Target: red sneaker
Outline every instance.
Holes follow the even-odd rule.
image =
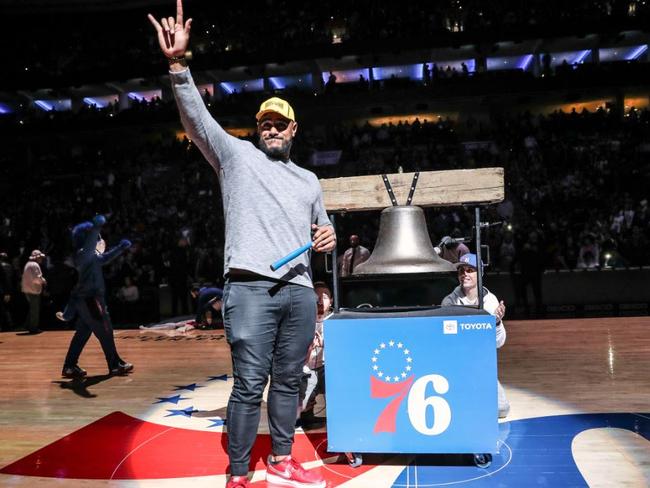
[[[271,462],[271,456],[269,456],[267,463],[266,481],[270,484],[298,488],[326,488],[326,483],[319,473],[305,470],[298,462],[290,457],[276,463]]]
[[[226,488],[249,488],[250,485],[247,476],[232,476],[228,482],[227,483]]]

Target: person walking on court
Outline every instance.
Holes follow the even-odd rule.
[[[78,366],[78,361],[82,351],[91,335],[94,334],[99,339],[107,364],[110,375],[124,375],[133,370],[133,365],[121,359],[115,345],[112,325],[105,298],[105,286],[102,269],[131,246],[131,242],[125,238],[113,249],[105,251],[105,243],[100,235],[101,228],[106,222],[105,216],[97,215],[89,222],[84,222],[75,226],[72,231],[72,238],[75,249],[74,263],[78,273],[78,281],[71,293],[70,300],[63,314],[56,314],[62,320],[75,320],[75,332],[70,343],[64,362],[62,373],[62,377],[78,379],[85,377],[87,372]]]

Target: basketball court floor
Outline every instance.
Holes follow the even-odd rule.
[[[224,487],[227,473],[225,409],[232,382],[229,350],[222,331],[194,331],[182,333],[129,330],[115,332],[119,354],[136,365],[134,373],[125,377],[109,377],[97,341],[92,338],[79,363],[89,372],[84,382],[60,379],[61,364],[72,332],[68,331],[46,332],[35,337],[14,332],[0,333],[0,486],[15,487],[49,486],[58,487]],[[499,350],[499,376],[511,403],[510,416],[500,423],[500,452],[487,469],[475,467],[465,455],[366,455],[362,467],[352,468],[337,454],[327,452],[326,430],[297,432],[293,455],[308,468],[321,470],[331,487],[405,488],[442,486],[495,487],[650,487],[650,317],[506,322],[508,337],[505,346]],[[253,452],[255,486],[264,487],[264,462],[270,446],[264,413],[258,441]],[[324,416],[323,401],[319,399],[320,414]]]

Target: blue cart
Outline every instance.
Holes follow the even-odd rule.
[[[362,463],[362,453],[473,453],[476,466],[489,467],[492,454],[498,452],[497,392],[496,375],[495,319],[487,313],[462,307],[446,307],[400,311],[363,310],[338,312],[325,323],[327,402],[328,451],[333,452],[346,452],[350,465],[357,466]]]
[[[360,466],[363,461],[362,453],[472,454],[476,467],[487,468],[498,449],[496,332],[495,318],[483,310],[482,268],[478,270],[479,307],[387,307],[355,309],[358,304],[347,304],[348,309],[340,308],[338,269],[333,265],[334,314],[324,325],[325,355],[328,448],[329,452],[345,452],[350,466]],[[480,210],[477,206],[475,213],[476,253],[481,261],[481,229]],[[396,281],[390,277],[385,285],[389,291],[396,286]],[[333,254],[333,263],[337,262],[336,250]],[[414,292],[419,286],[413,281]],[[336,216],[330,215],[333,225]]]

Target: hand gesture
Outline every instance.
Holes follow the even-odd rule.
[[[315,224],[312,224],[313,239],[312,237],[313,245],[313,249],[317,252],[330,252],[336,247],[336,236],[333,228],[330,224],[319,227]]]
[[[506,307],[503,301],[500,301],[500,302],[496,309],[495,310],[495,315],[497,319],[497,323],[501,322],[505,314]]]
[[[188,46],[192,19],[188,19],[183,25],[183,13],[182,0],[177,0],[176,20],[172,17],[162,18],[160,23],[149,13],[148,18],[156,30],[160,47],[164,55],[168,58],[174,58],[184,56]]]

